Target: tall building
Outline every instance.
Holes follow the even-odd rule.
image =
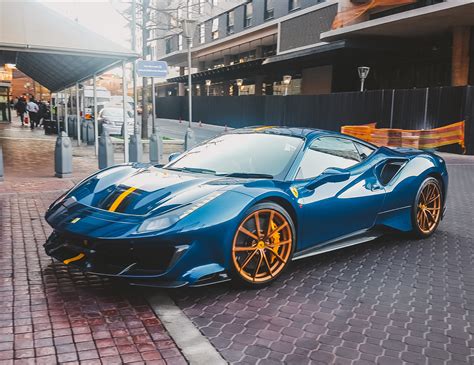
[[[204,2],[211,12],[193,10],[190,14],[197,14],[198,24],[192,41],[193,77],[193,94],[199,95],[294,94],[316,94],[359,90],[358,66],[367,66],[371,69],[365,85],[370,89],[395,88],[420,88],[432,86],[453,86],[474,83],[474,0],[338,0],[321,1],[315,0],[278,0],[228,1],[220,0],[217,7],[210,2]],[[159,95],[184,95],[186,81],[186,44],[174,20],[169,18],[169,29],[155,45],[154,58],[167,61],[169,65],[179,71],[170,75],[167,82],[159,87]],[[191,0],[185,3],[200,7],[202,3]],[[184,15],[176,9],[176,20]]]

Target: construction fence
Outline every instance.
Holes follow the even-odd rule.
[[[414,146],[420,138],[424,141],[430,138],[423,138],[430,133],[424,132],[464,121],[464,129],[465,150],[457,143],[439,148],[450,152],[474,154],[474,86],[441,87],[418,89],[397,89],[339,93],[319,95],[259,96],[193,96],[193,120],[206,123],[236,128],[257,125],[278,125],[317,128],[335,131],[340,131],[343,126],[358,126],[375,123],[378,129],[405,130],[403,137],[400,131],[400,138],[409,136],[414,131],[421,131],[411,137]],[[187,120],[188,112],[187,97],[171,96],[156,99],[156,112],[158,117],[162,118]],[[382,131],[380,138],[385,138]]]

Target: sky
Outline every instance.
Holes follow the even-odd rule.
[[[127,27],[126,21],[119,13],[116,9],[123,9],[123,1],[119,0],[38,0],[42,3],[62,14],[74,20],[78,20],[78,23],[103,36],[118,44],[130,49],[130,31]]]

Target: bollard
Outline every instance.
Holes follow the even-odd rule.
[[[114,165],[114,151],[112,141],[110,137],[108,131],[104,130],[99,138],[98,155],[98,163],[99,169],[103,169]]]
[[[87,120],[81,118],[79,122],[80,122],[80,141],[82,142],[86,142],[87,144]]]
[[[184,146],[186,151],[194,147],[196,144],[195,138],[193,130],[192,130],[189,126],[186,131],[185,138],[185,146]]]
[[[74,116],[68,116],[67,122],[68,124],[68,135],[70,138],[74,138],[75,134],[75,129]]]
[[[0,144],[0,182],[3,181],[4,181],[4,175],[3,160],[3,156],[2,147]]]
[[[72,173],[72,148],[71,141],[67,135],[63,130],[58,136],[55,147],[55,176],[61,178],[70,177]]]
[[[141,138],[139,134],[135,134],[130,136],[129,149],[129,161],[132,162],[142,162],[143,148]]]
[[[163,144],[162,139],[158,132],[154,132],[150,137],[149,146],[149,152],[150,162],[154,164],[159,164],[162,158],[163,148]]]
[[[94,145],[95,141],[94,128],[94,124],[91,120],[87,120],[86,123],[87,136],[86,137],[87,145]]]

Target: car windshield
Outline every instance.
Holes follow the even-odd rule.
[[[177,160],[170,163],[164,167],[169,169],[225,175],[231,175],[245,177],[276,177],[280,175],[286,170],[303,143],[303,139],[296,137],[272,134],[254,133],[256,134],[235,133],[220,136],[194,148]]]

